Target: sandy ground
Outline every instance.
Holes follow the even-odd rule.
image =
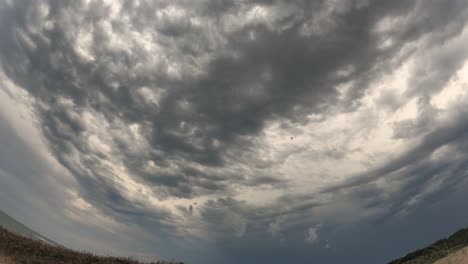
[[[0,255],[0,264],[14,264],[9,258],[5,257]]]
[[[468,247],[466,247],[462,249],[449,256],[434,263],[435,264],[468,264]]]

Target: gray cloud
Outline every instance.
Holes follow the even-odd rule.
[[[52,107],[42,112],[46,133],[55,146],[72,143],[79,148],[85,127],[78,117],[88,106],[101,113],[110,121],[117,117],[127,124],[136,123],[143,127],[144,134],[152,148],[162,151],[161,155],[150,153],[128,153],[123,157],[130,170],[138,170],[149,159],[165,165],[170,156],[209,166],[222,166],[234,146],[241,146],[238,151],[243,151],[250,142],[239,139],[243,136],[259,134],[266,121],[275,118],[286,118],[299,123],[307,114],[317,113],[336,100],[337,92],[333,86],[356,76],[364,76],[350,92],[347,101],[354,103],[372,74],[379,70],[372,67],[391,54],[377,50],[378,43],[369,32],[383,10],[379,3],[362,9],[352,6],[342,14],[337,14],[334,29],[325,35],[301,36],[298,32],[303,21],[321,11],[325,3],[317,4],[319,11],[313,11],[314,4],[299,3],[294,9],[309,10],[288,16],[281,14],[293,22],[280,20],[275,23],[285,23],[289,26],[279,33],[261,24],[243,27],[230,33],[216,32],[226,45],[219,51],[215,50],[201,76],[194,77],[184,71],[184,67],[195,67],[183,57],[188,55],[180,43],[187,39],[196,44],[207,40],[190,38],[201,35],[186,22],[183,15],[170,16],[163,13],[155,18],[165,20],[151,35],[164,41],[168,31],[184,32],[177,37],[184,39],[168,50],[162,43],[162,48],[177,57],[170,59],[178,63],[187,79],[172,80],[167,72],[170,62],[160,65],[137,66],[156,55],[146,54],[139,45],[112,48],[112,33],[131,38],[130,33],[144,31],[144,25],[136,23],[126,27],[113,20],[106,22],[109,7],[99,4],[85,8],[76,3],[65,9],[62,3],[51,2],[47,20],[41,17],[39,5],[14,9],[13,12],[30,12],[36,15],[24,20],[7,20],[8,24],[15,23],[7,29],[6,46],[14,48],[4,53],[5,71],[16,80],[24,85],[32,94]],[[72,31],[89,31],[91,47],[96,59],[84,62],[74,47]],[[163,175],[153,175],[158,184],[178,186],[184,190],[172,190],[173,194],[192,193],[185,186],[194,184],[203,175],[199,173],[193,176],[173,177],[166,181]],[[138,87],[161,87],[163,95],[158,105],[145,105],[137,95]],[[52,23],[54,28],[36,33],[25,31],[35,18],[42,24]],[[119,12],[130,17],[135,13],[150,16],[148,12],[140,12],[145,5],[136,8],[129,4]],[[348,78],[332,77],[344,64],[355,70]],[[71,100],[72,108],[65,111],[58,104],[61,97]],[[386,8],[394,12],[402,12],[402,6],[396,4]],[[23,50],[26,40],[34,42],[35,49]],[[187,57],[199,60],[204,50]],[[117,148],[125,153],[128,147],[124,143]],[[212,188],[224,190],[223,184],[215,184]],[[205,192],[214,192],[210,187],[201,185]],[[255,34],[255,42],[249,39],[249,33]],[[210,16],[199,18],[212,21]],[[78,149],[84,154],[88,150]],[[59,149],[56,155],[63,155]],[[145,21],[152,21],[149,16]]]

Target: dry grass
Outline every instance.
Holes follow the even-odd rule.
[[[128,258],[108,257],[98,256],[90,253],[78,252],[63,248],[53,246],[28,238],[18,235],[0,227],[0,264],[4,263],[31,264],[67,264],[65,263],[82,264],[92,263],[101,264],[143,264],[143,263],[133,259]],[[175,262],[152,262],[152,264],[170,264]]]
[[[433,264],[468,264],[468,247],[466,247],[462,249],[455,252],[451,254],[447,257],[436,262]]]
[[[443,259],[450,260],[450,256],[468,246],[468,229],[461,229],[452,235],[448,238],[442,239],[423,249],[418,250],[409,254],[402,258],[391,262],[388,264],[431,264],[440,263],[436,261]]]
[[[454,255],[464,247],[463,245],[462,245],[450,248],[447,247],[443,248],[431,247],[428,252],[430,252],[419,257],[405,262],[402,263],[404,264],[428,264],[432,263],[436,264],[441,263],[447,264],[448,263],[452,264],[452,260]],[[442,263],[442,260],[446,260],[444,261]]]
[[[10,259],[12,258],[10,258],[0,255],[0,264],[14,264],[14,262]]]

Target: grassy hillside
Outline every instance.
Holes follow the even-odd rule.
[[[0,210],[0,226],[1,226],[11,231],[21,235],[28,238],[45,242],[51,244],[51,245],[60,246],[60,245],[49,239],[34,231],[22,224],[18,222],[4,212]]]
[[[449,254],[462,248],[468,246],[468,228],[458,231],[449,237],[444,239],[439,240],[423,249],[418,250],[408,254],[404,257],[393,261],[388,264],[430,264],[449,255]]]
[[[127,258],[107,257],[92,255],[94,254],[73,251],[62,247],[58,247],[13,233],[4,228],[0,227],[0,260],[7,260],[13,263],[30,264],[64,264],[68,263],[79,264],[93,263],[100,264],[139,264],[143,263]],[[168,264],[171,262],[161,262],[153,262],[153,264]]]

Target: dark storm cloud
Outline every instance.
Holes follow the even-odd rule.
[[[294,9],[305,10],[300,16],[294,14],[285,18],[294,21],[292,25],[280,33],[272,31],[263,25],[247,26],[222,37],[226,38],[228,54],[215,56],[202,76],[196,79],[172,81],[161,72],[138,72],[135,65],[149,55],[137,50],[105,50],[100,48],[99,43],[109,43],[109,36],[99,21],[106,18],[109,7],[97,4],[84,13],[77,25],[61,24],[62,10],[80,10],[80,3],[73,3],[68,8],[64,2],[51,2],[48,17],[55,22],[55,28],[34,34],[26,30],[40,12],[32,6],[28,8],[13,8],[9,13],[26,12],[33,13],[33,17],[17,14],[18,19],[5,21],[5,45],[9,51],[4,53],[5,71],[37,97],[51,105],[51,110],[42,112],[52,144],[62,144],[61,140],[72,141],[70,137],[80,137],[83,127],[56,108],[56,102],[61,96],[71,99],[76,106],[77,115],[84,107],[91,107],[111,118],[114,113],[128,121],[144,124],[153,132],[147,136],[153,147],[164,151],[164,155],[173,156],[210,166],[222,166],[226,150],[233,145],[250,144],[237,139],[243,135],[256,135],[261,131],[265,121],[275,118],[285,118],[295,121],[305,121],[305,115],[323,110],[329,104],[336,100],[337,92],[333,87],[344,80],[331,76],[344,65],[353,67],[354,71],[348,79],[365,76],[349,93],[349,102],[354,102],[362,92],[375,65],[390,54],[377,50],[377,41],[370,33],[371,27],[387,12],[402,12],[407,6],[376,3],[361,9],[351,6],[346,13],[335,16],[334,30],[318,36],[301,36],[298,32],[305,21],[321,10],[324,3],[299,3]],[[85,63],[76,53],[67,32],[79,30],[74,26],[84,26],[84,30],[92,30],[93,50],[98,60]],[[133,91],[143,85],[169,87],[158,108],[145,106],[135,98]],[[169,34],[181,38],[192,38],[194,32],[184,19],[173,21],[167,20],[175,25],[162,25],[161,36]],[[181,122],[198,132],[190,136],[199,142],[200,146],[195,146],[189,142]],[[154,13],[144,12],[136,8],[138,14],[146,15],[145,21],[154,21]],[[131,3],[120,12],[132,14]],[[32,42],[36,47],[28,50],[23,42]],[[69,135],[60,135],[63,127],[71,129]],[[149,159],[154,157],[129,157],[132,161]],[[188,108],[182,110],[179,104],[184,101],[189,103]],[[213,140],[220,140],[222,147],[213,147]],[[178,56],[185,56],[185,49],[180,47]],[[106,98],[108,103],[97,101],[100,96]],[[249,34],[255,34],[255,41],[249,40]],[[112,25],[118,35],[119,25]],[[113,90],[112,84],[118,85]]]
[[[355,104],[372,79],[370,75],[378,75],[382,63],[396,52],[409,38],[416,39],[431,31],[456,28],[464,17],[459,15],[464,9],[461,1],[450,4],[444,16],[438,16],[438,5],[378,1],[361,8],[356,3],[348,4],[346,10],[333,16],[332,29],[324,34],[305,36],[298,33],[306,21],[324,10],[325,2],[297,2],[293,9],[303,12],[290,14],[277,24],[290,23],[289,27],[279,33],[263,25],[248,25],[223,36],[227,43],[226,52],[215,56],[200,77],[177,80],[173,80],[156,68],[150,73],[144,68],[139,72],[137,64],[146,61],[145,56],[155,56],[137,49],[125,50],[106,50],[99,46],[110,42],[109,34],[99,22],[107,16],[110,8],[98,3],[84,11],[78,2],[71,4],[51,1],[48,17],[54,22],[54,29],[37,32],[27,32],[39,12],[34,6],[7,8],[8,13],[17,13],[16,19],[5,17],[3,46],[9,49],[2,54],[6,72],[51,108],[42,112],[47,134],[53,146],[79,141],[84,128],[80,121],[71,119],[69,112],[63,112],[57,104],[60,96],[72,100],[77,115],[89,106],[112,120],[114,114],[130,123],[139,123],[150,131],[145,135],[153,148],[162,150],[165,156],[126,157],[131,170],[140,168],[138,161],[153,159],[162,163],[171,156],[208,166],[224,166],[226,152],[235,146],[242,151],[251,143],[238,139],[242,135],[258,135],[267,120],[282,118],[305,123],[307,114],[323,112],[331,104],[336,103],[338,94],[334,87],[348,79],[357,83],[348,92],[345,104]],[[370,33],[374,25],[387,16],[401,16],[415,8],[421,8],[423,17],[431,17],[436,22],[422,24],[419,18],[409,22],[405,29],[413,33],[398,32],[391,50],[379,50],[379,40]],[[155,24],[162,42],[165,35],[173,35],[183,43],[185,39],[192,39],[197,32],[184,17],[165,21],[175,25]],[[75,50],[67,32],[81,30],[90,30],[96,60],[84,63]],[[136,98],[135,90],[144,85],[168,87],[158,107],[145,105]],[[144,19],[150,25],[154,23],[156,7],[148,4],[137,7],[128,2],[120,14],[139,14],[138,19]],[[64,10],[82,12],[82,17],[77,16],[78,24],[63,23]],[[176,178],[167,180],[167,185],[194,184],[190,176]],[[197,58],[202,50],[191,54],[183,47],[176,47],[177,57],[188,56]],[[338,77],[334,76],[344,66],[351,67],[350,76]],[[115,34],[121,33],[118,22],[111,22]],[[36,48],[26,49],[24,42],[31,41]],[[165,184],[164,176],[154,179],[160,184]],[[132,20],[137,30],[145,26]],[[197,172],[192,178],[207,177]],[[223,189],[223,183],[211,187]],[[194,39],[194,46],[204,39]],[[197,131],[188,137],[187,130]],[[70,130],[67,135],[63,134],[64,128]],[[219,146],[214,146],[214,140],[220,141]],[[186,109],[180,105],[184,102],[188,103]],[[249,39],[250,34],[254,34],[255,40]],[[183,190],[175,193],[184,193],[191,190]],[[26,12],[33,13],[31,17],[26,16]],[[226,12],[236,8],[234,4]],[[220,14],[210,12],[207,16]],[[58,150],[56,155],[60,156],[62,151]],[[124,145],[120,151],[126,152]],[[274,3],[263,3],[267,6]]]
[[[429,97],[442,89],[467,58],[466,49],[459,53],[464,41],[457,41],[452,48],[426,54],[417,52],[417,47],[407,47],[410,42],[419,43],[429,50],[438,48],[461,33],[466,23],[468,3],[464,0],[444,1],[295,1],[288,3],[273,1],[176,1],[170,4],[160,1],[125,1],[116,15],[112,5],[92,1],[88,7],[81,1],[22,1],[0,3],[0,57],[4,73],[35,99],[40,125],[53,156],[77,179],[79,196],[119,222],[136,224],[168,236],[179,224],[171,212],[131,200],[116,182],[120,175],[108,164],[120,163],[135,182],[151,187],[160,199],[185,198],[193,199],[207,194],[226,197],[207,201],[200,209],[190,206],[190,216],[200,213],[203,223],[216,233],[229,233],[254,245],[258,238],[253,235],[277,233],[303,243],[307,235],[305,230],[319,224],[319,217],[328,219],[333,227],[335,217],[326,208],[344,208],[340,220],[355,207],[371,213],[377,220],[392,217],[414,206],[424,206],[423,200],[457,188],[456,183],[466,177],[464,160],[446,157],[430,160],[430,154],[447,145],[460,155],[468,154],[466,108],[459,106],[449,121],[437,122],[438,111],[430,105]],[[308,123],[312,113],[324,121],[330,113],[357,110],[370,85],[376,80],[404,63],[411,54],[418,54],[416,61],[423,64],[412,72],[404,99],[400,100],[390,92],[381,95],[379,100],[389,109],[397,108],[412,98],[420,97],[418,118],[394,123],[394,139],[423,139],[405,153],[379,167],[338,185],[310,195],[287,193],[290,182],[267,170],[273,165],[254,155],[268,121],[280,121],[291,126]],[[286,191],[273,204],[258,208],[232,198],[243,187],[255,188],[268,187]],[[273,10],[264,20],[251,22],[245,14],[255,5]],[[333,158],[336,162],[346,156],[345,150],[331,148],[313,156]],[[383,179],[400,186],[402,190],[385,195],[377,181]],[[92,136],[103,131],[106,148],[91,142]],[[379,32],[376,27],[387,20],[398,25]],[[284,250],[291,252],[308,250],[298,246]],[[350,85],[346,92],[336,88],[346,84]],[[134,124],[138,133],[129,132]]]

